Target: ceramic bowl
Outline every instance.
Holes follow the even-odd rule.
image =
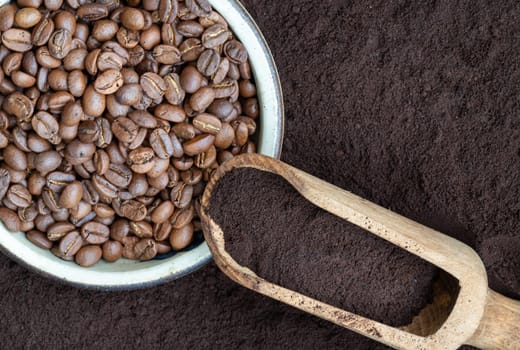
[[[122,259],[114,263],[100,262],[91,268],[83,268],[72,262],[66,262],[56,257],[49,252],[34,245],[26,239],[24,233],[9,233],[0,222],[0,250],[18,263],[39,274],[64,283],[80,287],[105,290],[137,289],[156,285],[182,277],[198,269],[213,259],[206,243],[200,238],[185,251],[146,262],[133,261]],[[258,152],[273,157],[279,157],[282,145],[284,116],[282,93],[278,75],[272,55],[263,36],[254,21],[241,4],[235,0],[209,0],[212,5],[228,22],[235,35],[245,46],[248,52],[257,88],[261,114],[257,139]]]

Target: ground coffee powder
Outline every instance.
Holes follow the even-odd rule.
[[[280,176],[252,169],[235,169],[218,182],[210,202],[209,214],[225,232],[226,249],[240,265],[248,267],[262,278],[332,305],[393,326],[407,325],[431,299],[433,289],[432,283],[437,271],[435,267],[423,260],[315,206],[304,198]]]
[[[512,249],[510,256],[519,255],[507,241],[519,236],[520,212],[520,116],[520,21],[520,2],[513,0],[491,2],[484,0],[463,1],[437,0],[400,1],[396,0],[288,0],[284,1],[242,0],[265,34],[277,62],[284,91],[287,116],[283,160],[409,217],[461,239],[475,247],[488,267],[492,288],[520,299],[520,289],[507,283],[513,275],[497,274],[492,266],[514,266],[499,249]],[[383,349],[381,345],[253,293],[230,281],[213,266],[167,285],[136,292],[104,293],[80,290],[55,284],[29,272],[5,258],[0,256],[0,339],[4,348],[104,348],[246,349]],[[493,248],[500,263],[490,263],[488,241],[501,235],[506,243]]]

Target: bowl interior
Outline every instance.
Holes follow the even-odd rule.
[[[45,276],[76,286],[99,289],[128,289],[141,288],[158,284],[181,277],[199,268],[211,260],[211,254],[206,243],[199,238],[188,250],[160,259],[144,262],[122,259],[114,263],[101,262],[90,268],[83,268],[73,263],[60,260],[49,252],[34,245],[26,239],[23,233],[9,233],[0,222],[0,250],[13,259],[30,269]],[[260,120],[257,135],[257,148],[259,153],[274,157],[280,156],[283,133],[283,107],[282,94],[278,74],[272,56],[263,36],[250,16],[237,0],[209,0],[212,5],[228,22],[235,35],[244,45],[248,52],[257,87],[260,111]]]

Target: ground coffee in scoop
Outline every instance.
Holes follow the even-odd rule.
[[[425,261],[315,206],[300,195],[280,176],[252,169],[235,169],[220,180],[214,190],[210,204],[209,214],[221,227],[225,233],[226,249],[240,265],[246,266],[266,280],[343,309],[395,326],[406,325],[431,300],[432,282],[438,270]]]

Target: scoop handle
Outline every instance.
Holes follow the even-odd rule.
[[[483,317],[477,330],[467,343],[484,350],[520,350],[520,302],[506,297],[490,289],[489,290]]]

